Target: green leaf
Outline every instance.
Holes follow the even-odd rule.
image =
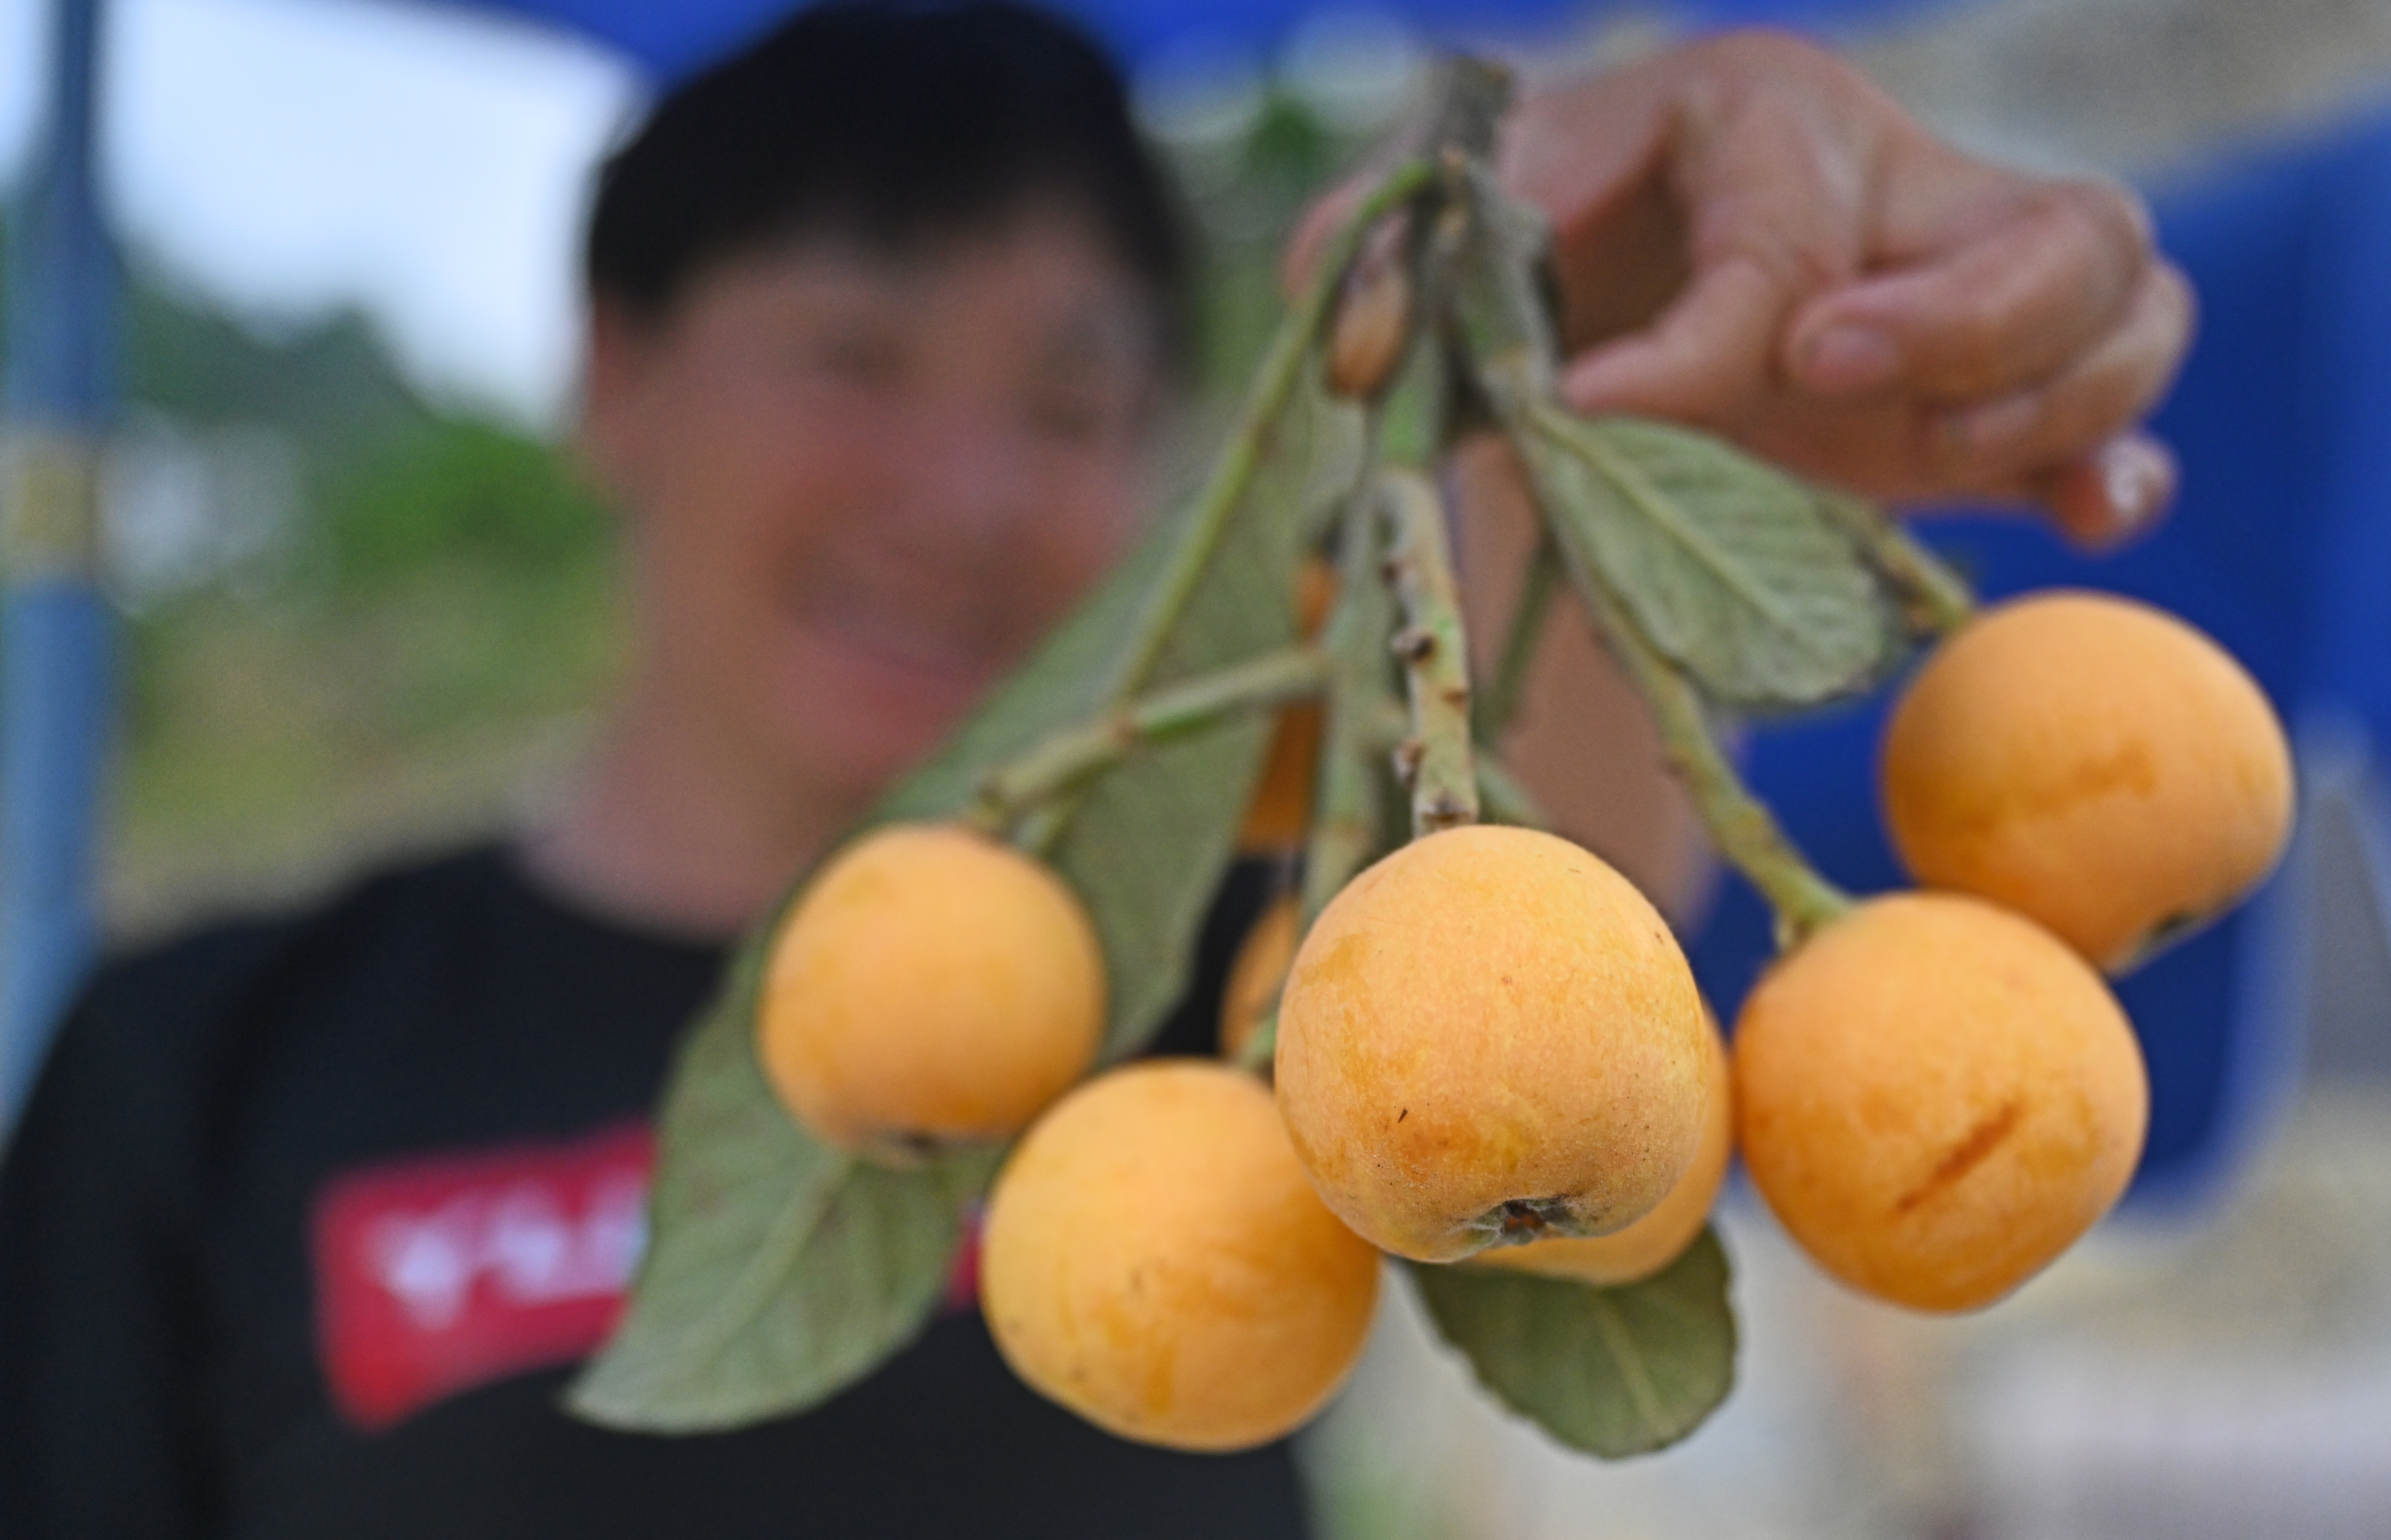
[[[743,946],[725,988],[689,1040],[665,1097],[648,1249],[623,1326],[568,1393],[570,1410],[606,1426],[674,1433],[735,1427],[813,1406],[866,1374],[919,1332],[940,1299],[958,1235],[959,1211],[993,1175],[994,1153],[971,1151],[898,1172],[830,1151],[808,1137],[774,1098],[753,1053],[756,985],[778,914]],[[933,761],[895,789],[867,822],[950,816],[965,805],[984,776],[1048,734],[1080,724],[1129,693],[1240,661],[1292,641],[1294,572],[1340,473],[1348,484],[1358,469],[1360,436],[1351,409],[1329,402],[1302,379],[1270,427],[1265,456],[1245,495],[1210,529],[1193,504],[1159,524],[1038,651],[994,691]],[[1136,758],[1100,780],[1082,799],[1050,859],[1087,905],[1104,946],[1111,1000],[1106,1052],[1119,1056],[1143,1046],[1183,989],[1196,931],[1227,865],[1271,725],[1258,720],[1223,726]],[[1156,632],[1174,572],[1197,572],[1176,621]],[[1156,634],[1149,668],[1123,666]]]
[[[1714,1234],[1707,1228],[1687,1251],[1663,1272],[1635,1284],[1606,1289],[1504,1268],[1419,1264],[1410,1271],[1440,1331],[1468,1357],[1480,1380],[1506,1405],[1530,1418],[1564,1444],[1614,1460],[1663,1448],[1688,1435],[1725,1399],[1733,1383],[1737,1328],[1727,1296],[1728,1264]]]
[[[1465,179],[1473,220],[1451,263],[1454,314],[1477,384],[1525,458],[1558,537],[1613,590],[1641,632],[1717,702],[1748,708],[1791,709],[1857,692],[1881,678],[1901,660],[1906,639],[1897,603],[1862,551],[1836,498],[1695,430],[1622,417],[1589,421],[1568,414],[1555,401],[1551,362],[1557,344],[1536,277],[1548,237],[1541,215],[1506,196],[1480,167]]]
[[[879,817],[944,816],[963,805],[984,775],[1051,733],[1082,723],[1126,693],[1204,674],[1286,645],[1296,638],[1292,597],[1297,570],[1328,507],[1359,472],[1362,436],[1356,409],[1327,400],[1307,373],[1268,434],[1271,447],[1247,494],[1226,519],[1187,600],[1144,677],[1123,678],[1118,664],[1144,626],[1162,580],[1202,533],[1193,504],[1161,526],[1031,663],[1007,681],[931,765],[907,782],[880,811]],[[1259,774],[1273,722],[1260,715],[1145,751],[1102,777],[1081,797],[1049,860],[1085,903],[1103,943],[1110,998],[1105,1056],[1118,1059],[1142,1048],[1187,986],[1196,934],[1232,859],[1236,830]]]
[[[988,1155],[951,1156],[913,1171],[893,1172],[829,1150],[808,1136],[773,1100],[753,1053],[754,960],[744,958],[684,1048],[660,1124],[661,1158],[650,1205],[652,1233],[625,1323],[567,1392],[570,1411],[613,1428],[674,1434],[719,1430],[806,1409],[846,1387],[917,1333],[940,1298],[959,1237],[959,1206],[986,1179]]]
[[[1829,495],[1696,430],[1634,418],[1581,419],[1548,405],[1532,411],[1523,444],[1558,532],[1603,577],[1653,647],[1682,667],[1712,700],[1741,707],[1786,709],[1810,705],[1869,687],[1898,663],[1906,648],[1906,629],[1891,594],[1860,552]]]

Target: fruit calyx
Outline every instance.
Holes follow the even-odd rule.
[[[1575,1235],[1583,1232],[1572,1205],[1566,1195],[1542,1198],[1507,1200],[1492,1210],[1472,1228],[1490,1234],[1491,1246],[1520,1245],[1553,1235]]]

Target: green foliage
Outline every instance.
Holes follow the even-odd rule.
[[[1669,685],[1687,709],[1658,719],[1679,764],[1714,764],[1716,784],[1693,778],[1707,820],[1734,855],[1765,819],[1711,740],[1688,677],[1718,701],[1798,708],[1872,682],[1902,646],[1893,551],[1825,495],[1697,433],[1654,424],[1569,418],[1552,400],[1553,337],[1537,280],[1541,225],[1496,192],[1481,163],[1453,178],[1452,162],[1425,147],[1366,199],[1260,369],[1247,407],[1202,492],[1151,535],[1026,665],[1001,685],[936,758],[886,798],[871,821],[956,817],[992,774],[1066,735],[1125,731],[1121,711],[1144,693],[1243,665],[1292,641],[1296,569],[1340,507],[1344,592],[1329,628],[1328,743],[1308,902],[1402,832],[1365,828],[1383,757],[1391,619],[1364,477],[1389,453],[1316,383],[1320,322],[1360,228],[1383,210],[1464,216],[1457,248],[1440,226],[1428,260],[1451,264],[1418,291],[1448,296],[1445,324],[1425,329],[1461,344],[1469,381],[1526,453],[1553,538],[1614,635],[1658,650],[1640,686]],[[807,1137],[774,1099],[755,1059],[756,983],[778,916],[749,939],[729,990],[698,1030],[668,1088],[648,1254],[625,1326],[572,1392],[575,1410],[613,1426],[666,1431],[732,1426],[819,1404],[908,1341],[934,1308],[957,1234],[956,1209],[989,1177],[993,1151],[959,1152],[899,1173],[834,1154]],[[1700,1424],[1731,1387],[1736,1338],[1725,1254],[1708,1231],[1678,1262],[1642,1284],[1607,1290],[1488,1267],[1415,1268],[1430,1313],[1495,1394],[1570,1445],[1613,1458],[1667,1446]],[[1245,716],[1156,743],[1022,816],[1014,838],[1043,854],[1083,900],[1100,935],[1111,994],[1106,1055],[1136,1052],[1183,987],[1196,930],[1222,874],[1263,753],[1268,722]],[[1463,68],[1454,71],[1454,142],[1484,147],[1498,79]],[[1469,725],[1460,710],[1415,713],[1403,758],[1416,768],[1431,747],[1467,754]],[[1454,405],[1438,373],[1406,396],[1423,454],[1445,443]],[[1499,815],[1536,823],[1533,802],[1489,758],[1480,777]],[[535,554],[572,527],[561,512],[498,537]],[[1523,674],[1537,627],[1527,625],[1502,672]],[[1436,698],[1458,709],[1468,692],[1443,679]],[[461,539],[472,518],[459,515],[436,543]],[[1788,843],[1776,856],[1808,870]]]
[[[175,295],[137,280],[128,289],[124,348],[125,390],[130,399],[183,422],[206,425],[266,424],[291,435],[319,471],[336,472],[352,458],[432,424],[437,417],[397,375],[381,340],[362,316],[346,311],[288,337],[261,340],[225,316],[206,311]]]
[[[281,547],[125,617],[124,753],[113,861],[143,907],[315,866],[353,846],[360,828],[414,838],[500,815],[521,784],[601,701],[619,674],[625,614],[609,522],[550,447],[491,424],[422,417],[373,444],[311,446],[310,505]]]
[[[908,780],[880,810],[881,818],[951,815],[989,771],[1149,685],[1190,678],[1293,641],[1292,592],[1304,519],[1291,516],[1332,480],[1320,467],[1350,454],[1357,439],[1341,422],[1344,410],[1323,403],[1307,376],[1271,417],[1274,449],[1224,516],[1199,497],[1158,528],[1034,659],[1006,683],[931,764]],[[1185,986],[1194,937],[1233,853],[1234,830],[1260,767],[1270,724],[1250,717],[1142,754],[1096,783],[1076,805],[1049,858],[1086,902],[1103,943],[1111,994],[1108,1058],[1140,1048]],[[1174,576],[1193,572],[1196,579],[1185,594],[1172,593]],[[1123,666],[1144,649],[1153,657],[1141,670]]]
[[[958,1238],[960,1206],[987,1178],[986,1159],[950,1158],[913,1171],[889,1171],[821,1147],[789,1118],[771,1095],[753,1053],[756,957],[752,951],[687,1043],[660,1125],[666,1156],[650,1202],[663,1231],[644,1254],[628,1317],[605,1353],[570,1388],[569,1409],[596,1424],[655,1432],[686,1433],[733,1427],[803,1409],[862,1376],[918,1331],[937,1303]]]
[[[1659,1450],[1683,1438],[1701,1423],[1733,1388],[1736,1340],[1727,1261],[1713,1233],[1708,1230],[1670,1267],[1638,1283],[1605,1289],[1506,1268],[1417,1264],[1409,1270],[1440,1331],[1467,1356],[1480,1380],[1501,1400],[1569,1446],[1611,1459]]]
[[[1556,335],[1539,278],[1548,231],[1538,213],[1507,199],[1480,170],[1472,172],[1462,187],[1475,218],[1452,261],[1454,314],[1469,350],[1474,380],[1526,462],[1554,535],[1607,584],[1645,638],[1718,703],[1777,711],[1812,705],[1872,686],[1897,663],[1907,643],[1900,606],[1863,551],[1848,498],[1809,485],[1700,430],[1622,417],[1589,421],[1564,411],[1553,397]]]
[[[727,995],[703,1024],[667,1088],[649,1251],[626,1323],[575,1387],[569,1403],[577,1413],[614,1426],[666,1431],[731,1426],[818,1405],[911,1338],[933,1308],[949,1265],[958,1209],[991,1174],[986,1151],[962,1153],[899,1173],[828,1152],[803,1132],[775,1100],[755,1059],[756,982],[779,916],[749,938]],[[1286,378],[1260,393],[1254,440],[1274,445],[1255,475],[1235,474],[1235,446],[1207,492],[1157,529],[1038,653],[997,689],[938,756],[886,798],[869,821],[955,816],[989,774],[1044,738],[1075,725],[1152,683],[1187,678],[1291,641],[1301,495],[1321,479],[1311,458],[1344,441],[1302,426],[1321,419],[1296,370],[1302,353],[1293,340],[1281,345]],[[1087,905],[1103,946],[1111,995],[1108,1053],[1141,1047],[1183,989],[1198,927],[1232,855],[1234,831],[1265,749],[1266,721],[1244,720],[1136,757],[1106,776],[1074,805],[1049,858]]]
[[[1901,616],[1824,494],[1702,433],[1658,422],[1615,417],[1589,421],[1544,405],[1532,410],[1519,441],[1558,537],[1603,578],[1653,647],[1687,673],[1712,699],[1736,706],[1784,709],[1810,705],[1868,687],[1896,663],[1906,648]]]
[[[571,474],[558,452],[488,423],[442,418],[385,443],[329,480],[321,512],[339,583],[355,588],[383,589],[429,568],[471,565],[533,577],[586,560],[608,547],[611,525],[592,494]]]

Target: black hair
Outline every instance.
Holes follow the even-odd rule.
[[[1009,0],[930,4],[888,0],[834,0],[802,10],[754,45],[671,90],[600,173],[584,255],[589,293],[642,321],[663,318],[700,270],[727,257],[818,228],[833,228],[896,251],[911,251],[995,223],[1039,197],[1056,198],[1085,212],[1118,261],[1154,293],[1166,358],[1184,355],[1188,250],[1170,184],[1132,126],[1122,79],[1102,48],[1068,22]]]

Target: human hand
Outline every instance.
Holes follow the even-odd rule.
[[[2177,481],[2172,456],[2136,427],[2171,381],[2191,335],[2192,296],[2184,276],[2152,250],[2148,215],[2131,193],[2100,181],[2039,178],[1993,166],[1944,145],[1868,80],[1823,49],[1783,33],[1735,32],[1618,71],[1529,92],[1506,125],[1501,165],[1507,186],[1552,217],[1567,360],[1559,388],[1579,412],[1635,412],[1703,425],[1794,469],[1890,501],[2039,504],[2071,540],[2099,547],[2130,537],[2164,509]],[[1305,227],[1316,232],[1341,199],[1331,199]]]

